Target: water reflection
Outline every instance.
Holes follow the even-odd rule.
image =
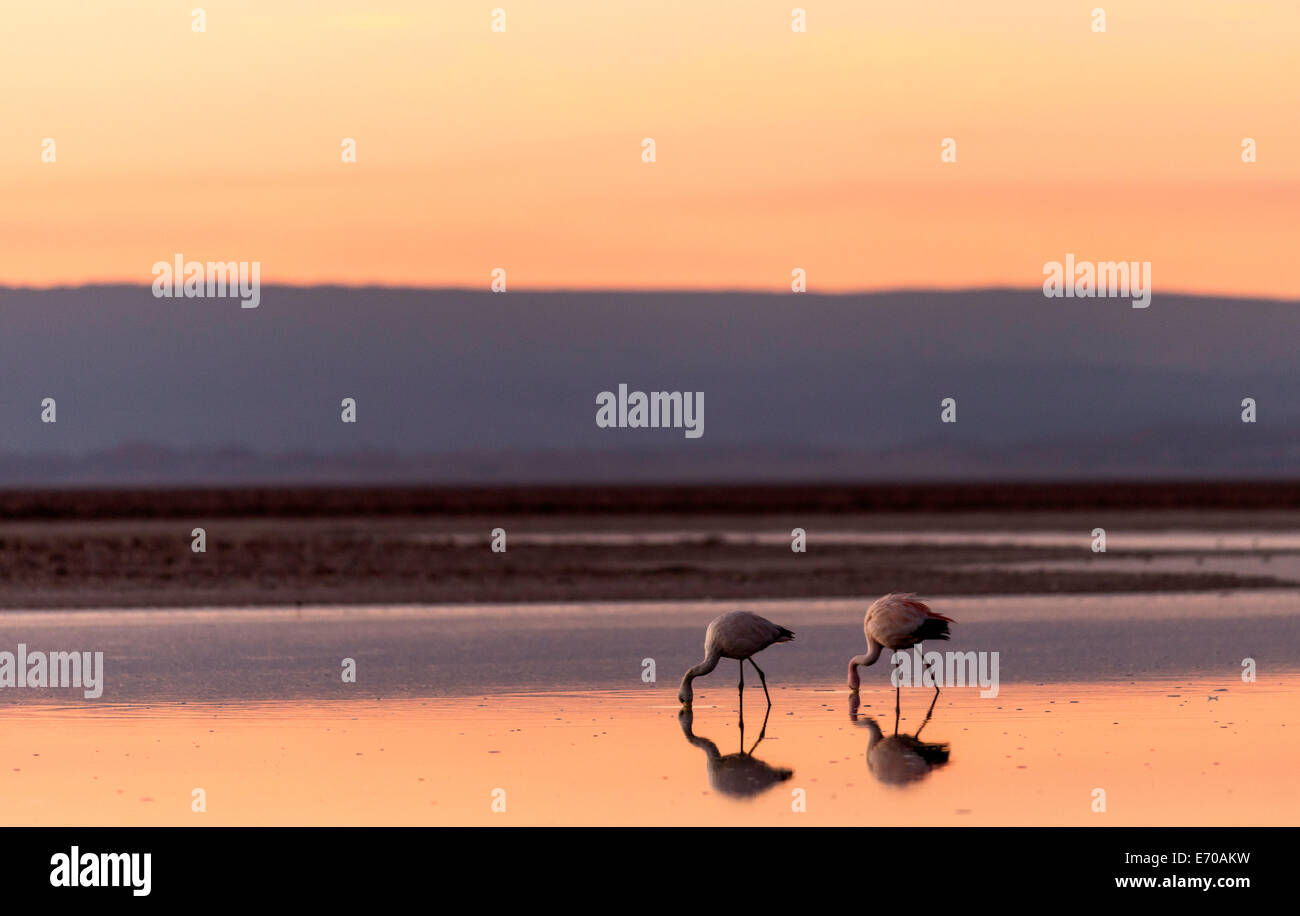
[[[753,756],[754,751],[764,738],[770,710],[770,705],[759,734],[752,747],[746,752],[743,717],[739,723],[739,752],[722,755],[714,741],[693,734],[693,712],[689,709],[680,710],[678,717],[683,733],[690,744],[705,751],[708,776],[711,787],[721,794],[735,798],[750,798],[765,792],[777,783],[790,779],[794,772],[787,768],[772,766]]]
[[[893,734],[886,737],[873,717],[858,717],[860,700],[858,694],[849,694],[849,715],[856,726],[868,728],[869,738],[866,756],[869,771],[879,781],[888,785],[907,785],[923,780],[932,770],[947,765],[950,755],[948,743],[929,743],[919,740],[920,733],[930,721],[938,696],[937,692],[921,725],[912,735],[898,733],[899,711],[896,704]]]

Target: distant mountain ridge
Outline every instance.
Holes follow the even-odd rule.
[[[242,311],[235,301],[154,299],[146,286],[0,291],[0,486],[222,483],[434,483],[1189,478],[1286,478],[1300,466],[1300,387],[1296,383],[1299,304],[1155,294],[1149,309],[1132,309],[1127,300],[1051,300],[1034,291],[907,292],[838,296],[742,293],[516,292],[264,287],[259,309]],[[621,383],[638,389],[705,392],[704,436],[690,441],[677,430],[596,428],[596,395]],[[340,400],[357,398],[358,423],[340,422]],[[58,423],[40,423],[40,404],[55,397]],[[957,401],[957,423],[940,423],[940,401]],[[1240,422],[1244,397],[1257,401],[1258,422]]]

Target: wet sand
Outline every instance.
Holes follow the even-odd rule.
[[[981,699],[975,689],[946,689],[921,729],[932,690],[904,689],[900,735],[920,733],[926,751],[893,737],[893,690],[865,688],[855,722],[843,688],[777,687],[764,738],[757,744],[765,706],[761,690],[751,687],[745,701],[744,754],[731,679],[702,688],[687,722],[663,683],[632,689],[416,700],[12,707],[0,711],[6,751],[0,774],[0,806],[5,824],[176,825],[478,824],[997,825],[1281,825],[1300,820],[1293,773],[1300,756],[1300,675],[1243,684],[1239,678],[1161,679],[1132,685],[1079,683],[1009,685],[995,699]],[[194,788],[206,791],[206,813],[191,811]],[[1094,812],[1095,789],[1105,790],[1106,812]]]
[[[273,518],[229,517],[9,520],[0,522],[0,608],[201,607],[721,599],[841,597],[904,589],[932,595],[1026,594],[1175,591],[1294,587],[1299,583],[1292,560],[1300,557],[1300,517],[1283,513],[1038,513],[995,516],[757,514],[653,516],[502,515],[498,516]],[[1110,540],[1107,554],[1093,553],[1091,531],[1106,526]],[[1253,565],[1197,565],[1197,559],[1258,559]],[[506,552],[491,550],[491,532],[499,527],[506,531]],[[807,532],[807,552],[790,550],[795,527]],[[206,531],[206,551],[192,551],[193,529]],[[1106,563],[1120,558],[1135,561],[1127,566]],[[1275,528],[1286,517],[1292,527]]]

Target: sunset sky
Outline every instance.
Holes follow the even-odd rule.
[[[793,267],[806,268],[810,291],[1042,284],[1043,264],[1072,252],[1080,259],[1149,260],[1159,290],[1300,298],[1294,263],[1300,229],[1300,6],[1294,2],[919,1],[901,4],[806,0],[808,33],[791,32],[791,0],[523,0],[372,2],[209,0],[205,34],[191,31],[191,3],[126,0],[118,4],[7,4],[0,19],[0,284],[42,286],[110,281],[148,284],[151,265],[178,252],[198,260],[260,260],[263,282],[487,287],[493,267],[505,267],[511,288],[735,288],[788,290]],[[357,139],[358,163],[340,162],[342,138]],[[1258,163],[1241,162],[1242,138],[1258,141]],[[641,162],[641,138],[655,138],[658,162]],[[939,161],[943,138],[957,140],[957,163]],[[1105,6],[1107,32],[1092,32],[1092,7]],[[493,7],[506,9],[506,33],[490,31]],[[57,162],[41,162],[42,139],[56,140]]]

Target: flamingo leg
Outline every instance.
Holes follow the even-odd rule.
[[[765,675],[763,671],[754,663],[751,656],[749,660],[751,664],[758,673],[762,684],[769,708],[770,710],[771,704],[770,695],[766,686]]]
[[[739,722],[741,733],[741,750],[743,753],[743,746],[744,742],[743,733],[744,726],[743,715],[744,682],[743,677],[743,660],[739,660],[740,676],[740,681],[738,689],[739,699]]]
[[[764,718],[759,737],[758,738],[748,752],[751,757],[757,746],[764,738],[771,707],[769,706]],[[744,751],[742,739],[742,752]]]
[[[914,734],[914,737],[918,738],[921,731],[930,720],[932,715],[935,704],[938,698],[938,692],[936,689],[936,693],[932,701],[925,717],[921,725]]]
[[[894,734],[897,735],[898,723],[900,715],[901,684],[896,687],[895,725]]]
[[[940,691],[939,684],[939,680],[935,671],[934,662],[926,669],[932,674],[936,690],[935,699],[936,701]],[[933,700],[932,702],[931,708],[933,708]]]

